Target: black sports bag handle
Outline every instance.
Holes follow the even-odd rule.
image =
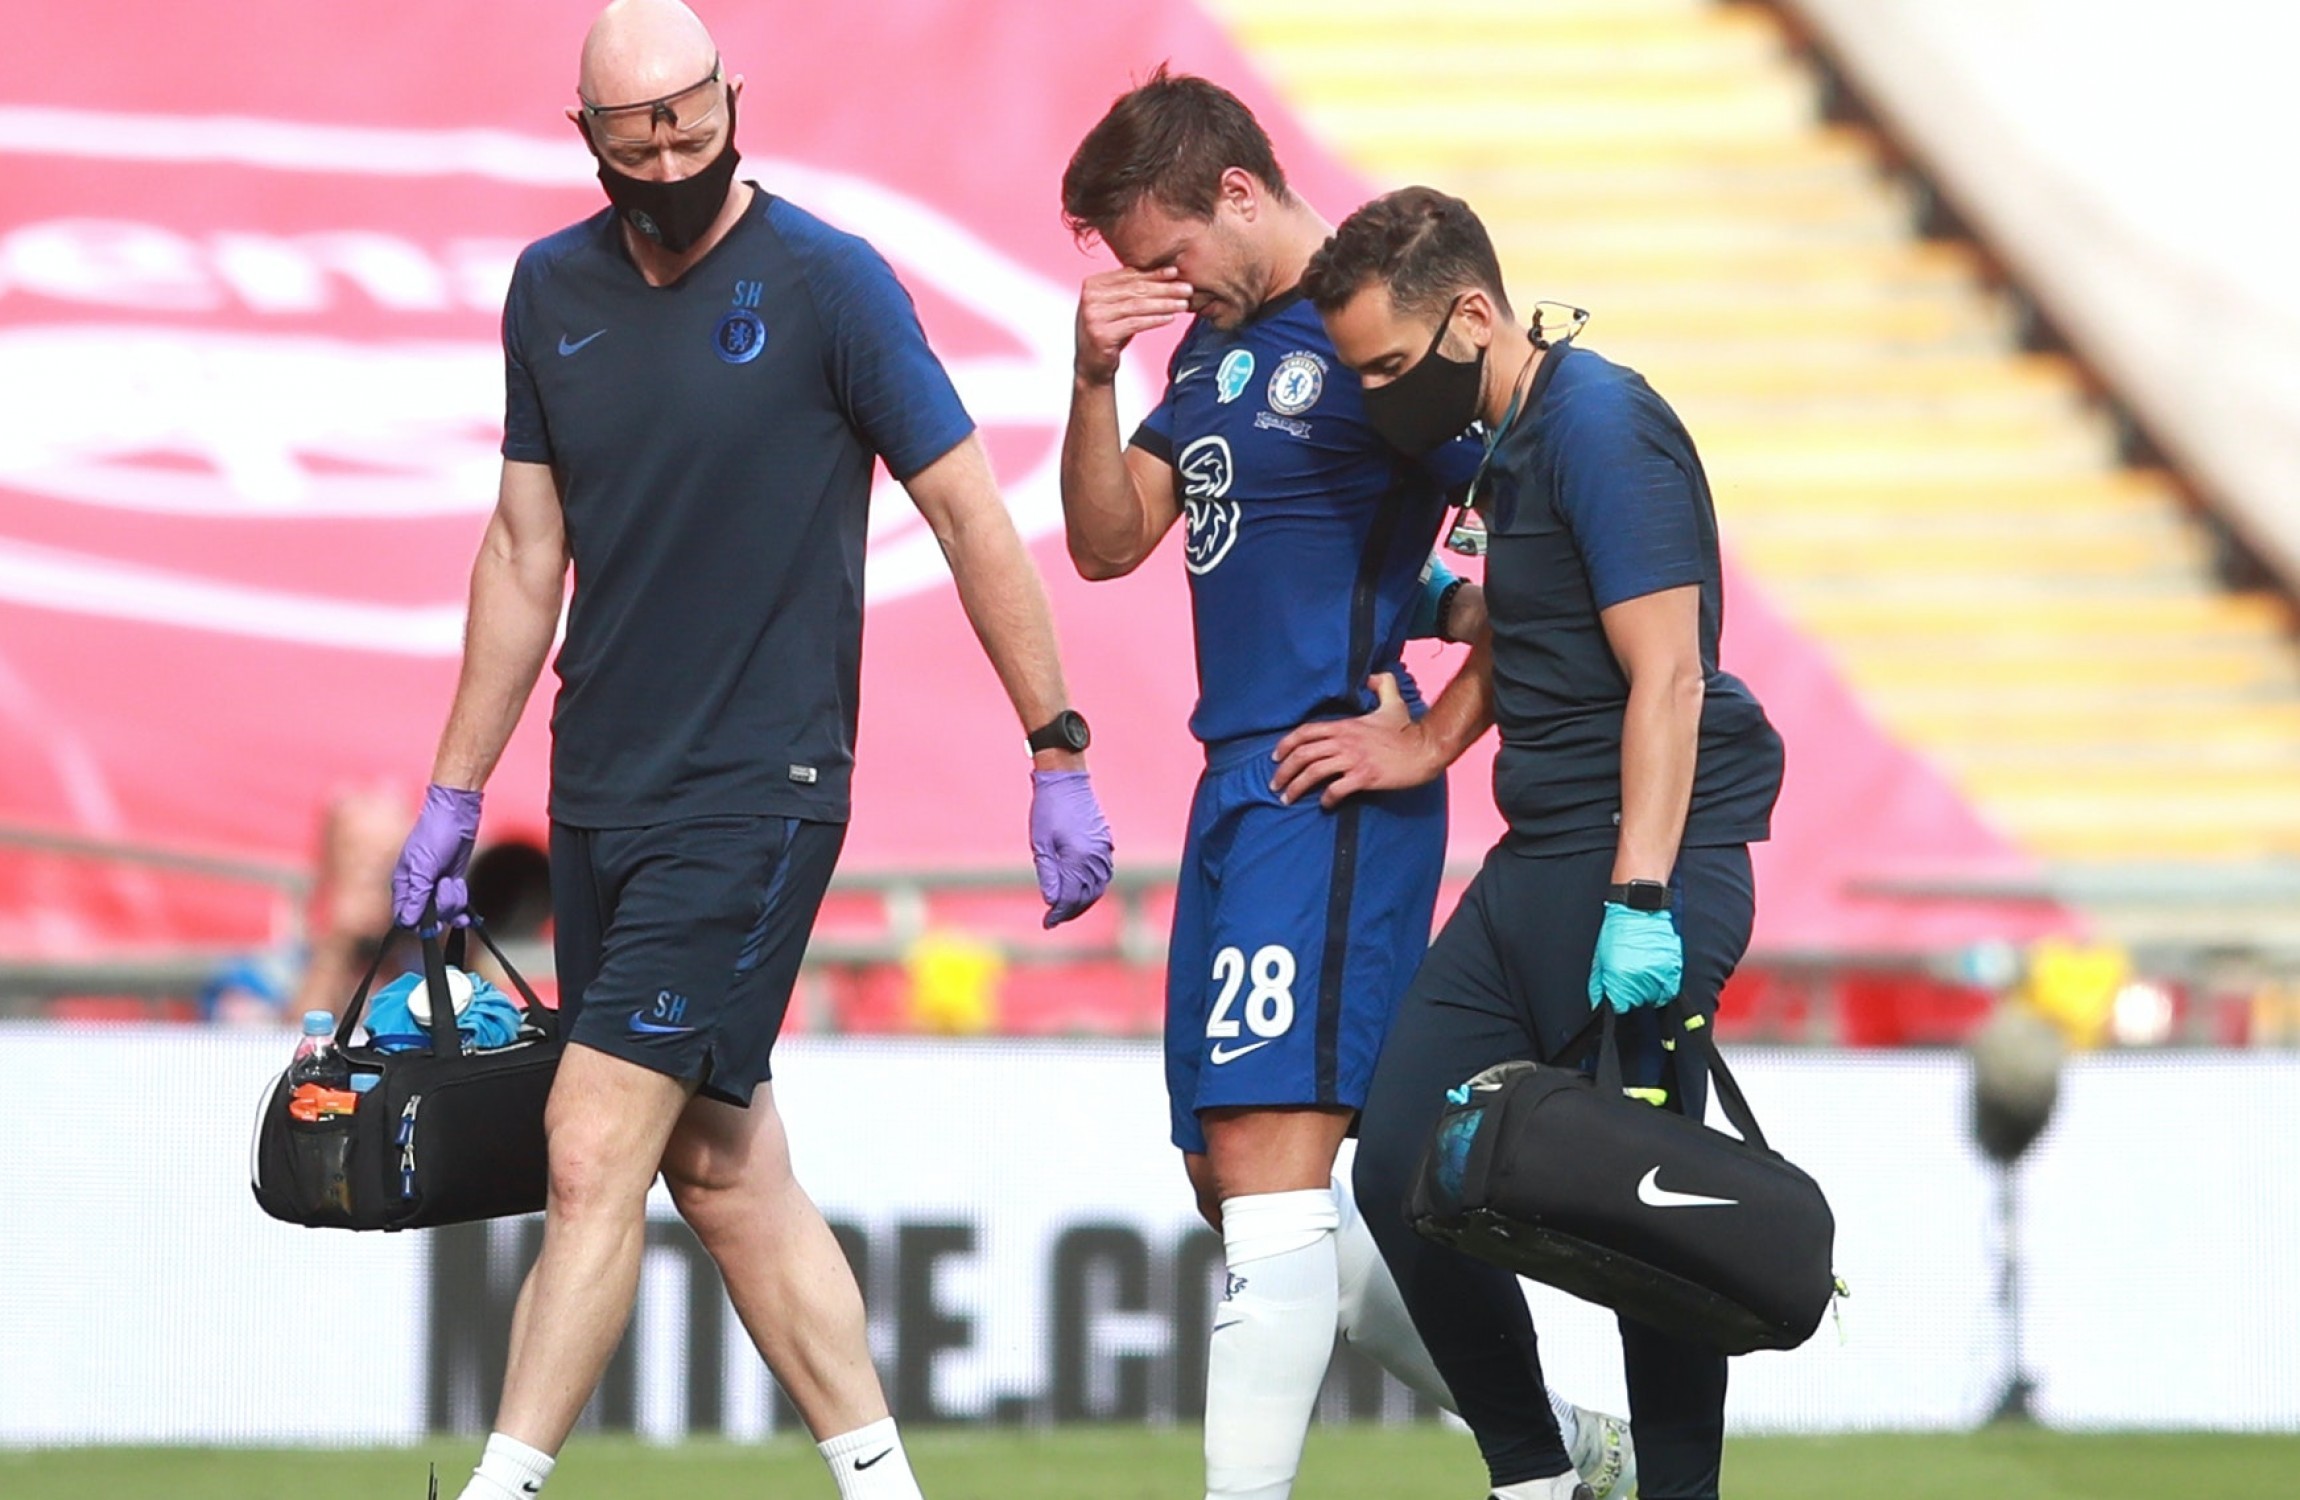
[[[446,966],[464,967],[468,932],[476,932],[520,997],[525,1020],[549,1038],[557,1038],[559,1026],[558,1014],[546,1007],[486,929],[483,921],[474,913],[467,927],[451,928],[443,951],[435,901],[427,901],[423,923],[413,928],[394,922],[379,941],[375,955],[338,1023],[336,1041],[339,1048],[349,1047],[371,992],[395,936],[404,931],[415,931],[422,948],[426,991],[432,1002],[429,1027],[435,1056],[456,1056],[462,1048],[445,976]]]
[[[429,1030],[434,1058],[460,1057],[462,1046],[446,972],[447,963],[441,939],[435,898],[427,898],[424,922],[418,932],[426,988],[429,1000]],[[457,929],[456,935],[459,939],[465,929]]]
[[[1740,1087],[1710,1038],[1711,1021],[1685,1007],[1681,997],[1673,997],[1663,1009],[1664,1018],[1677,1036],[1677,1045],[1669,1051],[1679,1101],[1686,1097],[1685,1080],[1701,1068],[1712,1081],[1725,1116],[1745,1142],[1761,1151],[1771,1149]],[[1554,1065],[1571,1066],[1596,1043],[1596,1086],[1608,1097],[1618,1096],[1624,1081],[1615,1013],[1610,1003],[1601,1001],[1588,1021],[1553,1056]]]
[[[1664,1013],[1675,1026],[1679,1042],[1673,1054],[1681,1082],[1688,1065],[1706,1068],[1727,1119],[1748,1144],[1762,1151],[1772,1151],[1740,1087],[1713,1042],[1711,1020],[1685,1008],[1680,997],[1671,999]]]

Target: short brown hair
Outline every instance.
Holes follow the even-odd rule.
[[[1146,195],[1174,215],[1210,220],[1218,203],[1222,174],[1234,166],[1254,175],[1281,200],[1288,197],[1286,181],[1268,136],[1249,109],[1232,93],[1200,77],[1172,74],[1163,63],[1150,79],[1118,98],[1078,146],[1062,179],[1063,217],[1075,236],[1104,236]]]
[[[1464,201],[1424,185],[1396,190],[1366,204],[1350,215],[1310,260],[1300,285],[1320,313],[1336,311],[1371,282],[1384,284],[1397,311],[1418,316],[1440,313],[1466,290],[1487,291],[1505,318],[1510,310],[1496,253],[1484,225]]]

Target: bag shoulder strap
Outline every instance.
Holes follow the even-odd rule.
[[[434,902],[427,904],[423,923],[418,930],[430,1014],[427,1029],[431,1036],[434,1058],[449,1058],[461,1056],[463,1048],[451,994],[446,976],[447,962]],[[460,930],[456,934],[457,957],[463,957],[461,935]]]

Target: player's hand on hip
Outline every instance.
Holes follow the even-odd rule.
[[[1330,809],[1357,792],[1403,789],[1428,783],[1444,771],[1444,761],[1433,753],[1423,727],[1414,720],[1391,673],[1380,673],[1367,680],[1377,699],[1376,709],[1358,718],[1322,721],[1301,725],[1281,739],[1272,752],[1278,765],[1271,784],[1283,803],[1292,804],[1324,783],[1321,804]]]
[[[1625,1014],[1636,1008],[1663,1005],[1677,996],[1682,986],[1683,964],[1682,942],[1671,911],[1646,912],[1608,901],[1596,945],[1588,987],[1591,1008],[1609,1002],[1616,1012]]]
[[[1098,900],[1111,882],[1114,840],[1085,770],[1032,771],[1033,794],[1030,818],[1030,838],[1041,895],[1049,907],[1043,925],[1049,929],[1081,914]]]
[[[1188,311],[1192,289],[1171,266],[1150,272],[1121,269],[1090,275],[1082,285],[1076,324],[1076,371],[1079,377],[1098,385],[1114,381],[1124,347],[1136,336],[1168,324]]]
[[[397,924],[415,928],[423,919],[427,902],[436,899],[439,918],[454,925],[469,925],[466,871],[474,848],[481,815],[482,795],[480,791],[432,785],[428,787],[417,819],[392,874],[393,915]]]

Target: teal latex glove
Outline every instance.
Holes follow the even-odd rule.
[[[1617,1014],[1665,1004],[1680,992],[1683,970],[1682,944],[1671,912],[1643,912],[1609,900],[1595,948],[1588,990],[1592,1009],[1609,1000]]]

